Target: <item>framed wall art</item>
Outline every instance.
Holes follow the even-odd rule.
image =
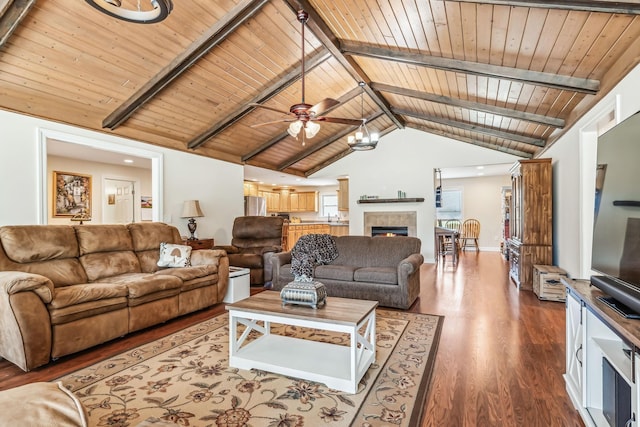
[[[92,180],[90,175],[67,172],[53,171],[53,217],[72,217],[79,214],[89,217],[91,216],[91,208]]]

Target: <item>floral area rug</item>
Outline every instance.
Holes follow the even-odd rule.
[[[228,315],[224,314],[58,379],[81,400],[88,412],[90,425],[126,427],[157,422],[180,426],[251,427],[376,426],[415,426],[419,424],[432,373],[443,317],[378,309],[376,325],[376,360],[361,380],[356,395],[329,389],[323,384],[257,370],[242,370],[228,367]],[[272,324],[272,333],[348,345],[348,335],[312,329]]]

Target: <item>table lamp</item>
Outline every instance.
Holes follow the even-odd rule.
[[[200,207],[198,200],[188,200],[183,202],[182,218],[189,218],[188,227],[189,231],[192,235],[187,240],[196,240],[195,233],[197,226],[195,219],[197,217],[203,217],[204,215]]]

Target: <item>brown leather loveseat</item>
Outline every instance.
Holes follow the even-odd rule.
[[[231,245],[217,246],[213,249],[221,249],[227,252],[230,266],[250,268],[250,284],[270,286],[272,279],[272,269],[270,260],[273,255],[282,251],[282,238],[284,219],[280,217],[270,216],[244,216],[235,218],[232,231],[232,240]]]
[[[198,250],[191,253],[190,266],[170,268],[157,267],[161,243],[181,244],[182,240],[177,228],[163,223],[136,223],[125,225],[33,225],[0,227],[0,355],[26,371],[48,363],[51,359],[67,355],[190,312],[221,302],[227,289],[229,263],[223,250]]]

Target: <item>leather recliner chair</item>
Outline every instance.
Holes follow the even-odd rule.
[[[270,258],[274,254],[282,251],[282,238],[284,219],[280,217],[256,216],[244,216],[235,218],[232,233],[231,245],[215,246],[215,249],[224,249],[227,253],[230,266],[250,268],[250,284],[270,287],[272,279],[272,266]]]

